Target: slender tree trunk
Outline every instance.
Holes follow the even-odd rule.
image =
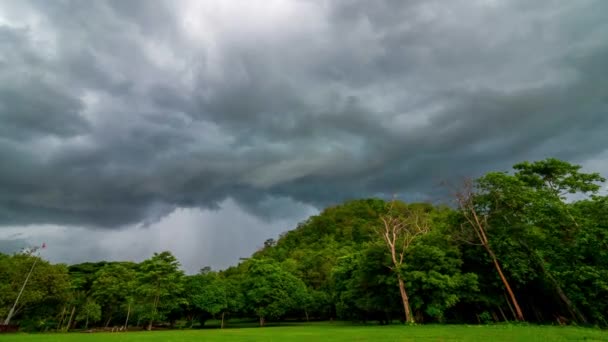
[[[500,313],[502,317],[505,322],[508,322],[508,320],[504,312],[500,306],[499,304],[498,306],[497,306]]]
[[[159,294],[157,294],[154,301],[154,307],[153,316],[150,320],[148,325],[147,330],[150,331],[152,330],[153,322],[157,312],[157,308],[159,300]]]
[[[405,285],[401,275],[398,275],[398,278],[399,288],[401,296],[405,314],[405,319],[407,323],[414,323],[414,320],[411,313],[411,309],[409,303],[409,299],[405,289]]]
[[[566,305],[569,311],[573,318],[578,318],[579,321],[585,324],[589,323],[586,319],[574,305],[563,291],[561,288],[553,278],[554,282],[554,285],[558,294],[558,295]]]
[[[260,327],[263,327],[265,323],[265,321],[264,317],[261,317],[260,315],[259,320]]]
[[[126,331],[128,327],[128,323],[130,314],[131,307],[131,303],[129,301],[128,305],[128,309],[125,322],[124,326],[124,330]]]
[[[59,331],[61,330],[65,317],[66,311],[66,307],[64,304],[63,308],[58,325],[56,330]]]
[[[89,316],[87,313],[86,317],[85,326],[85,330],[88,329]]]
[[[484,224],[480,218],[477,214],[476,210],[471,205],[470,210],[473,220],[472,222],[470,218],[468,220],[472,225],[478,236],[480,241],[486,250],[488,254],[491,258],[499,276],[505,288],[508,293],[512,303],[515,309],[515,316],[516,320],[523,321],[525,320],[521,309],[508,281],[505,276],[499,263],[496,255],[490,246],[489,240],[486,233]]]
[[[72,308],[71,313],[69,318],[68,323],[65,330],[66,332],[69,331],[70,327],[71,327],[73,318],[75,313],[76,308],[75,304]]]
[[[514,318],[516,317],[516,314],[514,310],[512,304],[511,306],[511,302],[508,297],[506,293],[503,293],[505,300],[509,309],[511,313]]]
[[[473,202],[472,183],[468,181],[465,185],[465,190],[457,194],[457,200],[465,218],[471,226],[476,234],[481,244],[485,249],[492,260],[496,270],[506,290],[515,309],[514,315],[517,321],[525,321],[523,313],[506,277],[503,272],[497,257],[491,248],[488,237],[486,233],[487,217],[479,216]]]
[[[565,293],[558,282],[545,267],[544,260],[540,256],[536,255],[539,264],[542,270],[546,277],[550,280],[556,291],[559,297],[563,302],[566,306],[571,316],[574,320],[578,320],[586,325],[588,323],[585,317],[580,312]],[[525,246],[530,250],[526,244]]]
[[[508,281],[504,275],[501,267],[494,252],[492,251],[488,245],[484,245],[493,262],[495,267],[504,286],[507,291],[513,305],[516,313],[515,318],[520,321],[525,321],[523,313],[513,292]]]
[[[18,303],[19,300],[26,286],[31,275],[38,260],[38,259],[39,258],[35,257],[34,261],[17,296],[15,301],[8,314],[4,322],[4,325],[9,325],[10,321],[12,317],[15,313]]]
[[[225,328],[224,327],[224,324],[225,312],[222,312],[221,317],[221,329]]]
[[[429,221],[424,213],[410,210],[406,210],[405,218],[392,212],[396,200],[391,203],[388,214],[380,217],[382,225],[378,232],[383,239],[390,254],[393,266],[389,268],[396,274],[405,315],[405,321],[408,323],[414,323],[415,319],[410,308],[409,301],[401,271],[404,263],[404,257],[406,252],[413,241],[419,236],[428,233],[430,229],[430,225]]]
[[[108,327],[111,321],[112,317],[112,311],[111,311],[107,320],[105,324],[105,328],[109,328]]]

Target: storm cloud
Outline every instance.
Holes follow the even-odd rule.
[[[33,225],[114,229],[152,224],[179,210],[217,210],[226,203],[266,222],[302,219],[310,210],[351,198],[397,194],[412,200],[432,200],[439,181],[480,174],[490,170],[507,170],[514,162],[555,156],[607,173],[608,138],[608,3],[604,1],[361,1],[64,1],[60,2],[9,0],[0,5],[0,225],[15,227]],[[244,226],[239,234],[250,235]]]

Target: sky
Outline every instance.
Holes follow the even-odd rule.
[[[0,253],[46,242],[43,257],[54,262],[72,263],[103,260],[142,260],[161,250],[171,250],[190,274],[207,265],[220,270],[259,249],[267,238],[275,238],[325,207],[350,199],[366,197],[390,198],[394,194],[407,201],[446,201],[440,183],[507,169],[519,161],[557,157],[608,177],[608,1],[600,0],[452,0],[371,1],[365,0],[261,0],[255,1],[207,0],[51,1],[5,0],[0,2]]]

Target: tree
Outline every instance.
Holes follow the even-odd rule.
[[[402,311],[399,315],[403,315],[403,305],[393,299],[399,295],[396,278],[393,271],[386,266],[390,264],[385,245],[374,241],[362,246],[360,250],[347,255],[340,258],[338,263],[333,269],[332,277],[334,295],[336,302],[336,309],[338,317],[345,319],[368,321],[369,320],[377,320],[382,324],[388,324],[392,313]]]
[[[14,306],[12,317],[18,320],[25,318],[38,318],[39,322],[52,318],[67,299],[69,292],[69,279],[67,270],[64,265],[53,265],[37,256],[26,254],[5,255],[0,253],[0,317],[6,317]],[[24,287],[24,281],[30,271],[35,261],[35,267],[28,280]],[[20,299],[16,300],[22,288]]]
[[[382,237],[390,254],[392,263],[391,269],[396,273],[405,316],[405,321],[409,323],[414,323],[414,318],[412,314],[408,296],[403,277],[403,269],[405,253],[410,247],[416,238],[430,231],[430,224],[428,216],[421,208],[410,207],[394,200],[390,202],[387,214],[379,216],[382,224],[377,230],[378,234]]]
[[[220,314],[221,328],[224,328],[225,318],[225,314],[231,311],[237,311],[243,300],[242,292],[237,287],[233,279],[227,279],[223,277],[216,272],[209,271],[207,272],[202,272],[196,275],[188,277],[187,284],[187,293],[189,305],[197,311],[200,316],[201,325],[203,325],[206,319]]]
[[[404,272],[407,276],[409,291],[412,295],[411,306],[419,320],[425,318],[437,322],[444,322],[446,318],[446,313],[464,299],[468,299],[477,294],[478,290],[477,274],[471,273],[465,273],[461,272],[462,261],[457,248],[449,245],[442,234],[437,234],[431,238],[413,245],[406,257]],[[428,234],[429,237],[436,234]]]
[[[89,324],[89,321],[96,322],[101,319],[101,306],[93,300],[89,298],[82,306],[79,313],[76,317],[76,321],[80,322],[85,321],[85,325],[84,328],[87,329]]]
[[[174,256],[168,251],[159,253],[155,253],[151,258],[144,261],[140,264],[138,275],[139,285],[138,291],[145,300],[149,306],[147,312],[148,323],[147,330],[151,330],[155,320],[161,319],[164,315],[172,309],[178,306],[183,300],[181,296],[183,289],[183,279],[184,275],[180,268],[180,264]]]
[[[551,158],[542,161],[518,163],[514,167],[515,173],[491,172],[478,179],[475,183],[468,181],[456,197],[467,229],[484,248],[489,256],[509,296],[516,319],[524,320],[523,311],[514,293],[512,280],[521,286],[531,285],[535,280],[538,286],[546,286],[535,279],[542,277],[559,299],[567,308],[572,319],[585,323],[586,320],[563,289],[563,282],[559,278],[556,266],[569,264],[572,257],[578,253],[570,248],[575,237],[583,231],[573,205],[566,202],[566,197],[569,193],[579,197],[598,191],[599,187],[596,183],[605,180],[596,173],[582,173],[579,166],[555,159]],[[539,318],[538,310],[534,308],[533,313]],[[508,281],[504,269],[510,274]]]
[[[252,260],[247,273],[247,277],[243,285],[245,292],[246,298],[252,311],[258,316],[259,320],[260,326],[264,326],[267,319],[277,319],[281,317],[291,310],[302,308],[308,299],[308,295],[305,284],[297,277],[281,268],[279,264],[270,260],[267,259],[263,260]]]
[[[462,227],[467,228],[473,231],[476,238],[483,247],[491,259],[495,269],[499,276],[514,308],[515,312],[515,316],[517,320],[524,321],[524,315],[508,280],[505,276],[497,256],[493,249],[487,232],[488,224],[488,213],[479,208],[474,191],[474,186],[471,181],[466,180],[463,185],[462,189],[455,194],[459,208],[466,222]]]
[[[590,274],[601,273],[603,267],[597,268],[595,262],[588,262],[574,266],[563,267],[572,263],[573,255],[583,256],[583,246],[589,244],[589,232],[596,238],[602,233],[594,228],[602,216],[602,210],[585,213],[586,203],[593,203],[601,197],[595,196],[599,188],[599,184],[606,180],[597,173],[585,173],[580,171],[581,166],[552,158],[540,161],[519,163],[514,166],[516,172],[512,177],[520,181],[520,186],[515,190],[521,193],[530,193],[525,204],[505,206],[509,212],[503,212],[502,216],[509,217],[511,222],[527,227],[529,232],[521,242],[529,253],[532,260],[539,266],[541,273],[551,285],[552,289],[566,308],[571,320],[587,323],[587,319],[571,298],[580,298],[578,291],[572,291],[570,295],[564,285],[571,284],[571,279],[576,278],[579,271],[583,271],[590,266],[595,269]],[[521,197],[496,195],[500,191],[504,194],[504,182],[487,182],[486,188],[490,189],[502,204],[507,200],[513,202]],[[567,201],[569,195],[578,201]],[[581,240],[585,241],[583,245],[578,244]],[[584,293],[589,293],[593,290],[589,289]],[[571,276],[564,277],[564,273]]]
[[[92,295],[99,303],[103,303],[107,313],[106,327],[110,324],[113,313],[121,306],[126,306],[126,316],[124,324],[126,330],[137,287],[136,273],[131,264],[125,263],[111,263],[106,265],[96,272],[92,287]]]

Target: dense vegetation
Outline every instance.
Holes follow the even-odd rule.
[[[474,181],[448,188],[453,192],[454,204],[438,205],[369,199],[351,201],[325,210],[275,239],[266,240],[262,249],[238,265],[222,271],[203,268],[197,275],[184,275],[176,258],[168,252],[159,253],[140,263],[122,262],[85,263],[71,266],[54,265],[40,259],[19,302],[14,319],[25,329],[66,330],[77,328],[124,326],[149,328],[186,321],[189,326],[203,326],[208,319],[227,320],[234,317],[256,319],[259,325],[284,319],[376,321],[383,324],[396,320],[421,323],[483,323],[520,320],[538,323],[608,326],[608,197],[597,194],[604,179],[598,174],[581,172],[580,167],[553,158],[537,162],[516,164],[513,172],[491,172]],[[6,316],[36,256],[26,254],[0,255],[0,315]]]

